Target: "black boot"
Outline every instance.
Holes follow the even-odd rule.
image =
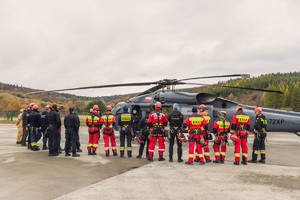
[[[114,151],[113,154],[113,156],[117,156],[118,155],[116,151]]]
[[[88,150],[88,155],[92,155],[91,149]]]
[[[48,147],[45,145],[43,145],[42,150],[48,150]]]
[[[177,162],[183,162],[182,158],[180,157],[179,156]]]
[[[77,148],[76,151],[78,152],[82,152],[82,149],[81,148]]]
[[[139,155],[135,157],[141,159],[142,157],[143,156]]]
[[[72,157],[79,157],[81,155],[76,153],[77,152],[73,152],[72,155]]]
[[[65,156],[67,157],[72,155],[68,152],[65,152]]]
[[[171,155],[169,158],[169,162],[173,162],[173,159]]]
[[[128,158],[131,158],[132,156],[132,151],[127,151]]]
[[[93,150],[92,153],[92,155],[97,155],[96,150]]]
[[[262,160],[262,159],[257,162],[264,164],[265,164],[265,160]]]
[[[124,155],[124,150],[120,150],[120,157],[122,157],[123,159]]]
[[[164,161],[166,159],[162,156],[159,156],[158,162],[159,161]]]

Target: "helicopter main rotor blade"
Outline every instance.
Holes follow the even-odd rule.
[[[130,83],[112,84],[106,85],[92,86],[82,87],[72,88],[60,89],[52,90],[42,91],[30,92],[26,94],[25,95],[25,96],[31,94],[43,93],[48,92],[59,92],[63,91],[80,90],[89,89],[104,88],[117,87],[134,86],[146,86],[154,84],[158,84],[158,82],[143,82],[139,83]]]
[[[190,80],[203,79],[218,78],[234,77],[240,77],[249,78],[250,76],[250,74],[232,74],[228,75],[224,75],[208,76],[200,77],[188,78],[182,79],[177,81],[185,81]]]
[[[283,94],[283,92],[276,90],[272,90],[264,89],[256,88],[246,87],[232,86],[218,85],[208,84],[192,83],[184,83],[186,84],[193,85],[208,86],[218,87],[231,88],[239,89],[250,90],[257,91],[270,92],[274,93]]]
[[[158,85],[157,85],[141,93],[140,93],[137,95],[135,96],[140,96],[148,94],[156,91],[164,87],[164,86],[160,84]]]

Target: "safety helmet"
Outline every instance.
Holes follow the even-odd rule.
[[[96,110],[92,110],[92,114],[97,115],[98,113],[98,111]]]
[[[220,115],[225,115],[226,116],[227,115],[226,111],[220,111]]]
[[[96,111],[99,111],[99,106],[98,105],[94,105],[92,109]]]
[[[231,135],[230,138],[232,141],[236,142],[240,139],[235,135]]]
[[[32,110],[38,110],[39,106],[38,108],[38,105],[34,104],[32,107]]]
[[[35,105],[35,103],[31,102],[29,105],[29,106],[32,110],[33,105]]]
[[[161,102],[157,101],[155,104],[155,108],[162,108],[162,106]]]
[[[239,104],[239,105],[236,106],[236,111],[241,110],[243,110],[243,106]]]
[[[207,110],[207,109],[206,105],[202,104],[199,106],[199,109],[202,111]]]
[[[173,106],[173,110],[174,110],[178,111],[179,109],[179,105],[176,103],[174,103]]]
[[[262,108],[260,107],[256,107],[258,108],[255,108],[254,112],[257,113],[261,114],[262,112]]]
[[[106,110],[109,111],[113,110],[112,109],[112,108],[109,104],[107,107],[106,105]]]
[[[198,110],[197,107],[193,107],[192,110],[193,113],[197,113]]]
[[[46,110],[50,109],[51,106],[50,105],[46,105],[45,108]]]
[[[128,112],[129,107],[128,106],[126,103],[123,108],[124,113],[125,112]]]

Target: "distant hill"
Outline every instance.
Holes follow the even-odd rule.
[[[252,105],[259,105],[272,108],[280,108],[289,110],[300,111],[300,72],[293,72],[289,73],[285,73],[267,74],[256,77],[244,79],[235,79],[224,82],[217,83],[216,85],[226,85],[246,87],[280,90],[285,93],[283,95],[268,93],[219,87],[211,86],[183,89],[180,91],[200,93],[201,92],[215,94],[219,93],[223,97],[243,104]],[[48,104],[52,105],[54,103],[58,105],[63,109],[73,106],[80,112],[86,109],[85,107],[92,101],[95,101],[100,99],[105,103],[113,105],[121,101],[124,101],[136,95],[134,94],[118,95],[95,97],[78,96],[66,93],[58,93],[54,92],[39,94],[32,96],[25,97],[24,94],[30,92],[37,91],[37,90],[16,85],[0,83],[0,111],[5,112],[16,110],[26,107],[30,102],[34,102],[43,107]]]

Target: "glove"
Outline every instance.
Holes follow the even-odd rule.
[[[230,130],[230,133],[234,135],[236,134],[236,131],[234,130]]]
[[[111,125],[109,125],[109,128],[113,128],[113,126]]]
[[[106,128],[105,127],[105,125],[102,125],[102,129]]]

